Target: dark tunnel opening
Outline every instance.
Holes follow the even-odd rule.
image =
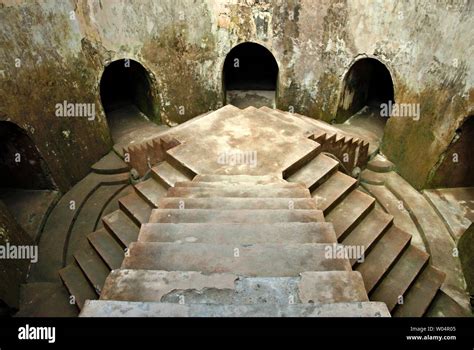
[[[0,125],[0,200],[6,207],[16,222],[36,241],[41,231],[43,217],[53,203],[58,194],[56,186],[45,161],[42,157],[34,142],[25,130],[13,123],[2,121]]]
[[[228,54],[225,60],[223,71],[223,81],[226,98],[226,102],[234,104],[242,108],[251,105],[258,107],[264,105],[269,105],[274,106],[277,87],[278,75],[278,65],[274,57],[270,51],[263,46],[255,43],[247,42],[235,46]]]
[[[349,70],[344,81],[343,93],[338,110],[337,117],[337,121],[341,122],[347,119],[351,116],[357,113],[363,108],[367,106],[380,110],[380,105],[383,103],[394,102],[394,91],[393,82],[389,70],[382,63],[375,59],[369,58],[358,60]]]
[[[104,70],[100,83],[100,96],[112,137],[116,142],[137,127],[151,121],[159,123],[159,119],[156,114],[153,98],[151,80],[148,71],[138,62],[128,59],[122,59],[110,63]]]

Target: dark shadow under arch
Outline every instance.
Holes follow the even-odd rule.
[[[382,103],[394,102],[394,85],[389,71],[385,65],[376,59],[370,58],[363,58],[354,63],[350,68],[344,79],[343,88],[336,116],[336,122],[341,123],[360,111],[365,107],[373,108],[374,111],[379,110]],[[387,118],[380,117],[384,123]]]
[[[148,72],[141,64],[136,61],[128,59],[120,59],[109,64],[105,69],[101,78],[100,85],[100,95],[102,104],[107,117],[111,118],[111,112],[129,105],[134,105],[144,114],[150,119],[154,119],[155,115],[154,110],[154,105],[152,95],[152,86]]]
[[[162,131],[165,127],[161,123],[157,101],[154,82],[151,74],[143,65],[136,61],[129,59],[121,59],[111,63],[105,67],[100,83],[100,98],[106,115],[107,121],[112,138],[115,143],[126,143],[130,142],[130,135],[135,132],[145,133],[148,135],[152,133]]]
[[[269,103],[275,104],[275,100],[278,81],[278,64],[272,53],[266,48],[258,43],[246,42],[238,45],[231,49],[224,62],[223,71],[223,87],[226,98],[226,102],[235,104],[242,108],[246,106],[238,104],[245,100],[245,104],[259,106],[259,104],[265,105]]]

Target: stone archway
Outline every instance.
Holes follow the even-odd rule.
[[[394,87],[392,78],[390,72],[385,65],[376,59],[372,58],[364,58],[355,62],[348,71],[344,79],[342,91],[336,115],[336,123],[344,123],[350,118],[350,124],[358,126],[367,129],[376,135],[381,139],[383,134],[383,129],[388,118],[381,115],[381,104],[394,103]]]
[[[105,68],[100,81],[100,97],[114,141],[129,132],[131,127],[136,126],[148,120],[159,121],[157,114],[153,97],[153,89],[150,74],[143,65],[136,61],[129,59],[120,59],[109,64]]]
[[[227,55],[224,63],[223,72],[223,83],[226,102],[244,108],[250,105],[257,107],[266,106],[275,107],[279,68],[276,60],[271,52],[266,48],[259,44],[251,42],[244,42],[234,47]]]

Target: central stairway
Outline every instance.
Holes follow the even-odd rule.
[[[338,245],[333,223],[325,222],[323,212],[317,206],[309,191],[303,184],[287,182],[277,176],[215,175],[196,175],[192,181],[177,182],[157,204],[158,209],[152,210],[149,222],[141,225],[137,242],[131,243],[120,268],[112,271],[107,278],[98,300],[86,300],[80,315],[84,317],[141,317],[145,316],[168,317],[273,317],[277,316],[296,317],[356,317],[391,316],[384,302],[370,302],[360,273],[352,270],[350,259],[336,255]]]

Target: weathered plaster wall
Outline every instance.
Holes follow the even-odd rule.
[[[474,46],[472,2],[456,0],[437,1],[329,0],[276,0],[266,1],[244,0],[163,0],[159,1],[93,0],[26,2],[20,5],[10,0],[0,0],[2,49],[0,59],[7,83],[2,86],[13,92],[4,102],[6,107],[2,114],[35,131],[31,133],[47,159],[55,165],[51,167],[64,182],[74,182],[90,162],[106,149],[109,143],[106,121],[101,113],[97,122],[92,123],[82,120],[59,120],[49,116],[51,101],[77,99],[98,102],[98,84],[105,65],[116,59],[131,58],[141,63],[149,72],[154,87],[157,115],[155,119],[173,125],[220,106],[223,100],[222,69],[226,54],[237,44],[247,41],[259,42],[273,53],[280,67],[277,97],[278,107],[282,109],[294,108],[296,112],[331,121],[336,112],[344,76],[356,59],[366,56],[377,58],[387,66],[393,76],[396,101],[420,103],[422,114],[420,121],[393,118],[388,122],[382,150],[397,164],[403,176],[418,187],[428,184],[437,163],[454,135],[454,131],[473,104],[474,65],[471,59]],[[24,57],[26,65],[20,71],[13,66],[15,57]],[[71,159],[82,159],[74,162],[73,169],[64,166]],[[74,9],[75,20],[68,18]],[[48,128],[40,121],[48,119]]]
[[[84,53],[81,46],[81,35],[77,21],[70,20],[70,11],[74,10],[74,3],[65,1],[19,2],[3,1],[0,5],[0,68],[1,72],[0,89],[2,93],[0,112],[0,120],[10,120],[25,129],[38,148],[48,165],[55,182],[61,190],[65,190],[84,176],[93,162],[106,153],[110,146],[110,138],[104,117],[100,114],[93,122],[83,118],[60,118],[55,116],[55,104],[64,101],[82,103],[99,103],[95,91],[94,71],[99,68]]]
[[[474,44],[473,28],[474,22],[473,3],[461,1],[415,2],[384,2],[377,12],[386,14],[378,17],[373,9],[366,8],[367,13],[374,13],[359,22],[352,21],[351,27],[359,51],[371,54],[377,53],[381,59],[391,70],[395,85],[395,98],[398,103],[419,103],[421,111],[419,122],[404,118],[391,118],[386,126],[382,149],[390,159],[396,163],[401,174],[417,188],[428,186],[438,160],[454,136],[455,130],[473,107],[473,99],[474,65],[472,59]],[[366,35],[374,27],[377,41],[369,40],[371,35]]]

